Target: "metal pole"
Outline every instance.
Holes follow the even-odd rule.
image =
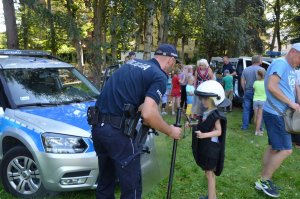
[[[173,145],[172,156],[170,170],[168,185],[167,198],[167,199],[171,199],[171,195],[172,189],[173,180],[175,165],[176,158],[177,144],[177,140],[174,139]],[[179,127],[181,127],[180,121],[181,119],[181,114],[182,110],[183,109],[179,108],[177,109],[176,122],[174,125],[174,126]]]

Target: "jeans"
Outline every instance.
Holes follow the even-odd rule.
[[[253,100],[254,92],[252,91],[248,91],[246,90],[244,94],[243,111],[243,115],[242,120],[243,124],[242,125],[242,129],[248,129],[249,125],[249,121],[250,122],[253,115]]]
[[[124,134],[122,133],[123,129],[119,129],[115,128],[108,124],[100,124],[92,128],[92,137],[94,145],[95,150],[97,154],[99,163],[99,177],[98,184],[96,192],[96,199],[115,199],[114,192],[117,180],[118,179],[120,184],[121,192],[121,199],[141,199],[142,192],[141,175],[140,155],[134,156],[136,157],[128,162],[128,157],[129,157],[136,153],[136,148],[133,144],[132,139]]]

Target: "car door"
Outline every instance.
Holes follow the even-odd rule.
[[[261,66],[267,71],[268,68],[270,64],[271,63],[263,61],[262,65]]]
[[[239,59],[236,66],[236,72],[237,74],[234,80],[235,81],[234,84],[234,93],[235,97],[240,98],[238,97],[243,97],[243,93],[244,95],[241,85],[241,77],[244,69],[244,65],[243,61],[244,61],[243,59]]]

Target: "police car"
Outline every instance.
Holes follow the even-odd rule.
[[[95,86],[73,66],[50,56],[47,52],[35,51],[7,50],[0,50],[0,146],[1,178],[4,189],[16,197],[27,198],[39,197],[49,192],[71,191],[96,188],[98,173],[98,164],[91,137],[91,129],[87,122],[87,108],[94,105],[99,92]],[[157,167],[153,160],[155,153],[151,155],[141,157],[144,174]],[[147,144],[151,151],[154,146],[153,138],[149,136]]]

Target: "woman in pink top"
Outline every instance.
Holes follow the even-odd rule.
[[[197,67],[195,71],[195,89],[202,83],[208,80],[212,80],[214,75],[212,70],[209,66],[208,61],[205,59],[201,59],[197,61]],[[201,114],[204,110],[204,109],[198,97],[194,97],[194,99],[192,107],[192,112],[194,115],[193,117],[195,118],[196,116]],[[200,104],[200,108],[199,106]]]

